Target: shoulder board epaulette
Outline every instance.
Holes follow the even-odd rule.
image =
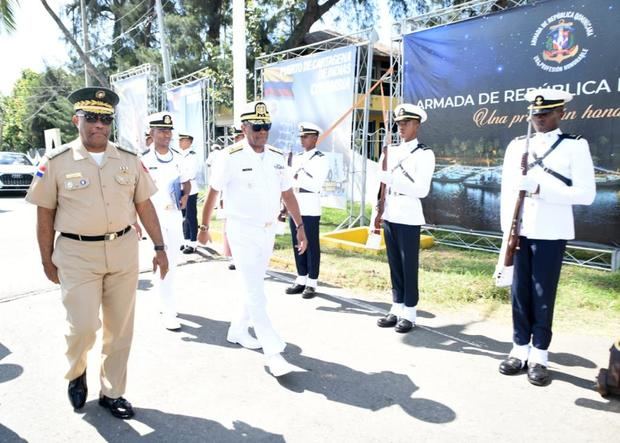
[[[141,156],[144,156],[150,153],[150,149],[147,149],[141,153]]]
[[[270,146],[268,149],[273,152],[278,154],[284,156],[283,152],[276,148]]]
[[[417,147],[418,148],[423,149],[421,150],[426,150],[431,149],[430,147],[422,143],[419,143]]]
[[[325,156],[324,155],[324,153],[320,151],[316,151],[315,155],[319,157]]]
[[[173,153],[178,154],[180,153],[176,150],[172,148],[169,148]]]
[[[563,136],[563,138],[578,140],[582,139],[582,137],[581,135],[573,134],[564,133]]]
[[[138,155],[137,151],[131,148],[128,148],[115,144],[115,146],[117,149],[130,154],[133,155],[137,156]],[[147,151],[148,153],[148,150]]]
[[[197,152],[191,151],[190,150],[189,154],[195,155],[196,153]]]
[[[229,150],[229,154],[235,154],[233,153],[241,152],[243,150],[243,146],[235,146],[233,145]]]
[[[70,144],[65,144],[67,145],[62,145],[61,147],[54,149],[48,154],[46,154],[49,159],[52,159],[72,149]]]

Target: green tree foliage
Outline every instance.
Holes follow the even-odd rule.
[[[44,130],[54,128],[60,128],[62,141],[67,141],[75,137],[77,133],[69,118],[73,112],[72,107],[66,97],[79,85],[81,79],[69,74],[62,68],[48,68],[40,74],[30,70],[24,70],[20,79],[16,82],[11,95],[3,98],[0,102],[0,114],[2,114],[2,150],[11,150],[24,152],[33,147],[37,148],[44,147]]]
[[[15,19],[14,15],[16,7],[19,5],[18,0],[0,0],[0,31],[10,32],[15,30]]]

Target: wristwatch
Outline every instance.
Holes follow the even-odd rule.
[[[165,251],[166,249],[166,245],[163,244],[159,245],[155,244],[157,245],[154,245],[154,250],[157,251]]]
[[[204,224],[200,224],[198,228],[200,232],[205,232],[209,230],[209,226]]]

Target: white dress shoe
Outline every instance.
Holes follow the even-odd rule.
[[[181,329],[181,325],[177,319],[176,316],[163,314],[162,317],[162,322],[165,329],[173,331],[177,331]]]
[[[257,349],[261,349],[262,347],[259,341],[247,333],[239,335],[228,333],[227,337],[227,341],[231,343],[238,344],[245,348],[254,350]]]
[[[275,354],[267,358],[267,365],[271,373],[275,377],[280,377],[289,373],[297,371],[301,371],[301,369],[287,362],[281,354]]]

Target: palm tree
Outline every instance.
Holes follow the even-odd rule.
[[[15,9],[19,4],[18,0],[0,0],[0,31],[6,30],[4,31],[10,32],[15,30],[15,20],[14,13]]]

